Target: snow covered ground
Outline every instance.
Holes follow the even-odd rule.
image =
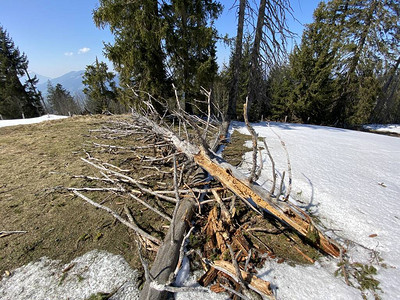
[[[279,135],[285,143],[289,153],[293,175],[292,201],[316,215],[328,229],[334,229],[335,235],[330,231],[326,232],[346,246],[350,263],[357,262],[368,265],[375,265],[378,274],[374,278],[379,280],[381,291],[377,294],[383,299],[400,299],[400,138],[328,127],[281,123],[258,123],[253,125],[260,137],[266,137],[267,143],[274,158],[277,172],[281,175],[284,170],[287,176],[287,163],[286,156],[279,139],[275,134]],[[278,299],[312,300],[331,299],[363,299],[360,290],[347,286],[343,277],[335,277],[338,260],[330,258],[325,258],[310,266],[291,266],[285,263],[278,264],[276,260],[267,260],[265,265],[259,272],[258,276],[270,282]],[[263,150],[264,170],[258,183],[270,189],[270,161]],[[199,293],[183,294],[176,295],[178,299],[224,299],[222,295],[214,296]],[[250,169],[251,151],[245,155],[245,162],[241,167],[245,174]],[[244,134],[249,134],[243,123],[235,122],[232,128]],[[195,282],[193,277],[189,277],[185,283],[193,286]],[[367,299],[374,299],[373,294],[365,291]],[[375,254],[384,260],[379,263]],[[247,145],[251,147],[250,140]]]
[[[0,120],[0,127],[12,126],[19,125],[31,124],[38,123],[45,121],[58,119],[67,118],[66,116],[52,115],[43,115],[43,116],[35,118],[18,119],[4,120]]]
[[[266,123],[258,123],[253,126],[260,136],[265,137],[280,174],[287,169],[286,156],[274,131],[280,136],[287,146],[293,171],[293,198],[300,200],[299,204],[316,214],[328,228],[336,230],[337,238],[354,242],[349,245],[348,250],[351,262],[371,263],[373,253],[363,247],[377,251],[388,268],[375,265],[378,270],[376,279],[380,281],[382,299],[399,299],[400,289],[400,209],[400,138],[327,127],[294,124],[270,123],[270,129]],[[272,261],[267,263],[260,273],[263,278],[270,281],[275,287],[279,299],[362,299],[359,291],[346,285],[342,277],[335,278],[333,274],[337,267],[337,261],[326,259],[312,266],[303,267],[299,266],[293,267]],[[270,162],[264,158],[265,172],[259,183],[269,187]],[[234,128],[242,133],[249,134],[242,123],[235,123]],[[246,153],[246,161],[251,161],[251,153]]]
[[[383,299],[400,299],[400,138],[328,127],[280,123],[258,123],[253,125],[260,137],[265,137],[276,164],[277,174],[287,171],[286,156],[279,139],[275,134],[279,135],[285,143],[289,152],[293,175],[292,201],[315,214],[329,230],[327,233],[346,245],[349,261],[375,265],[379,273],[374,278],[379,280],[381,291],[378,295]],[[278,264],[275,260],[269,260],[259,272],[259,276],[266,280],[270,281],[278,299],[363,299],[358,289],[347,286],[343,278],[333,276],[337,268],[338,259],[325,258],[309,266],[290,266],[285,263]],[[227,299],[223,294],[216,295],[211,293],[177,293],[176,299]],[[270,163],[264,152],[264,170],[258,182],[268,188],[270,184]],[[235,122],[232,129],[247,134],[247,130],[243,123]],[[185,285],[196,285],[192,275],[185,281]],[[251,162],[251,152],[245,155],[246,162]],[[243,163],[243,173],[249,169],[249,164]],[[373,299],[373,294],[366,292],[368,299]],[[384,261],[378,262],[376,254]],[[22,277],[17,280],[23,284]],[[46,299],[37,296],[35,299]]]
[[[386,125],[378,124],[368,124],[363,126],[365,129],[379,131],[384,132],[388,132],[400,134],[400,124],[384,124]]]
[[[45,257],[35,262],[32,262],[14,271],[12,277],[5,277],[0,283],[0,299],[9,300],[30,300],[34,299],[38,300],[57,299],[88,299],[91,295],[99,293],[114,293],[110,298],[103,298],[97,297],[94,299],[127,300],[138,299],[139,294],[137,286],[138,280],[138,272],[131,269],[129,265],[122,256],[109,253],[105,251],[101,251],[93,250],[67,264],[63,265],[59,261],[51,260]]]

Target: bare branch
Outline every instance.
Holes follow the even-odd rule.
[[[109,213],[115,218],[123,224],[128,227],[132,229],[143,237],[159,245],[162,244],[160,240],[152,236],[138,227],[136,224],[132,224],[124,219],[118,214],[109,208],[105,206],[101,205],[97,203],[80,193],[76,191],[72,191],[74,194],[97,208],[103,209],[104,210]]]
[[[287,191],[285,197],[284,196],[285,201],[287,201],[290,195],[292,187],[292,172],[290,160],[288,151],[285,143],[280,136],[280,135],[275,132],[270,125],[269,123],[268,126],[271,130],[278,138],[285,152],[287,160],[288,172],[289,179],[289,183]]]
[[[267,154],[271,162],[272,166],[272,177],[273,183],[270,192],[271,195],[273,195],[275,190],[276,182],[276,178],[275,163],[273,158],[271,154],[268,146],[266,142],[266,138],[263,138],[263,140],[264,146],[267,152]]]
[[[257,163],[257,151],[258,146],[257,145],[257,141],[258,137],[255,131],[251,126],[248,119],[248,106],[247,108],[248,102],[248,97],[246,97],[246,102],[243,107],[243,114],[246,125],[246,126],[252,137],[253,150],[251,175],[250,175],[249,179],[248,179],[250,183],[257,181],[256,171]]]

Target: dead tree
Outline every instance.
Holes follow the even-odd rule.
[[[89,203],[108,212],[137,233],[139,241],[148,249],[157,250],[157,255],[150,271],[144,261],[143,265],[146,277],[146,282],[141,294],[141,299],[164,299],[169,292],[180,290],[171,286],[182,262],[184,241],[190,232],[191,220],[194,213],[201,214],[201,208],[207,201],[200,202],[200,195],[211,194],[212,199],[220,208],[221,216],[217,218],[216,209],[210,210],[208,230],[212,233],[232,224],[231,210],[226,207],[219,192],[229,190],[249,207],[261,214],[265,213],[272,216],[286,227],[290,227],[304,239],[329,255],[339,257],[343,249],[323,233],[306,212],[289,201],[280,201],[274,193],[275,188],[268,191],[248,178],[237,168],[231,165],[212,151],[220,138],[218,125],[208,109],[208,116],[206,120],[187,114],[178,104],[175,110],[165,107],[168,114],[160,115],[153,106],[151,101],[156,101],[146,94],[147,98],[143,101],[148,107],[141,111],[132,111],[132,121],[123,124],[123,129],[102,128],[100,132],[106,132],[108,138],[112,139],[119,135],[126,137],[140,136],[145,141],[154,137],[152,145],[135,146],[130,148],[96,143],[95,147],[100,147],[106,151],[131,151],[138,161],[149,164],[143,167],[156,170],[159,175],[168,176],[173,189],[157,190],[147,186],[143,178],[132,178],[130,171],[92,157],[88,152],[87,157],[81,159],[98,170],[104,177],[86,176],[76,177],[114,185],[114,188],[104,188],[104,192],[121,193],[143,205],[163,218],[169,225],[169,229],[163,241],[153,237],[148,233],[138,229],[127,212],[128,222],[112,210],[92,201],[79,192],[90,191],[94,188],[69,188],[73,193]],[[216,275],[215,269],[221,272],[242,288],[231,292],[249,298],[249,290],[270,299],[275,299],[268,281],[264,281],[246,271],[252,253],[238,229],[238,237],[227,237],[222,234],[217,236],[219,246],[222,250],[231,252],[232,264],[222,260],[211,261],[200,254],[202,262],[208,266],[206,283],[211,282]],[[141,198],[144,194],[158,201],[165,201],[176,206],[168,215]],[[149,157],[136,151],[151,148],[160,156]],[[235,242],[243,248],[234,255],[231,247]],[[191,174],[194,179],[183,183],[184,173]],[[246,261],[246,266],[240,267],[237,262],[238,257]],[[207,182],[219,182],[219,187],[208,187]],[[217,288],[227,291],[232,289],[228,286],[224,285]],[[269,157],[273,161],[265,142],[265,147]],[[97,193],[102,190],[95,187]],[[273,178],[274,186],[276,178]]]

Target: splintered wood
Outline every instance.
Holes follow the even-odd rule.
[[[284,209],[275,205],[267,194],[258,185],[249,183],[246,179],[236,168],[225,162],[219,157],[212,159],[205,151],[201,151],[193,157],[195,162],[206,170],[223,185],[242,199],[251,200],[259,207],[266,210],[273,215],[290,226],[303,236],[307,238],[326,253],[338,258],[341,252],[338,246],[321,232],[313,225],[310,217],[303,211],[293,205],[285,204]],[[317,237],[314,241],[310,239],[310,230],[314,230]]]

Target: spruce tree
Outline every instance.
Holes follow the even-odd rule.
[[[108,27],[114,35],[115,40],[113,44],[109,43],[105,44],[105,54],[109,60],[113,62],[115,70],[119,73],[121,86],[124,89],[125,95],[124,99],[131,99],[132,93],[131,88],[148,92],[157,97],[166,95],[171,88],[168,82],[165,67],[165,55],[162,48],[162,41],[165,34],[164,24],[159,12],[159,3],[155,0],[143,0],[139,1],[121,0],[100,0],[100,6],[94,11],[93,16],[96,26],[103,28]]]
[[[289,59],[291,68],[291,77],[295,79],[295,83],[289,96],[290,100],[292,113],[303,122],[309,122],[317,124],[329,123],[330,110],[332,109],[333,101],[335,90],[334,69],[335,65],[335,51],[332,47],[333,41],[330,27],[325,25],[326,15],[323,9],[317,9],[314,15],[314,22],[308,25],[303,34],[300,46],[295,48]],[[320,6],[326,5],[321,2]]]
[[[7,33],[7,31],[0,26],[0,113],[3,118],[10,118],[33,117],[40,116],[43,112],[43,108],[40,102],[40,96],[33,87],[36,82],[35,78],[32,79],[25,85],[21,83],[20,78],[27,73],[28,65],[28,61],[26,55],[21,53]]]
[[[83,83],[85,87],[83,91],[88,97],[91,104],[91,111],[94,113],[101,113],[104,111],[111,111],[111,102],[116,100],[116,85],[114,80],[115,74],[109,72],[107,64],[103,62],[99,62],[97,57],[95,63],[86,67],[85,73],[83,77]]]
[[[56,114],[62,115],[66,115],[77,114],[81,111],[79,106],[74,100],[69,91],[67,91],[59,82],[54,88],[49,80],[48,85],[47,96],[47,100],[50,105],[52,112]]]
[[[191,99],[200,97],[200,87],[211,89],[213,82],[218,70],[216,59],[216,41],[217,33],[213,25],[213,21],[218,17],[222,10],[222,6],[216,1],[171,0],[169,4],[164,3],[162,12],[167,25],[165,43],[168,62],[170,66],[173,80],[177,88],[182,92],[185,99],[190,100],[185,102],[185,108],[188,113],[193,113],[193,109]]]

